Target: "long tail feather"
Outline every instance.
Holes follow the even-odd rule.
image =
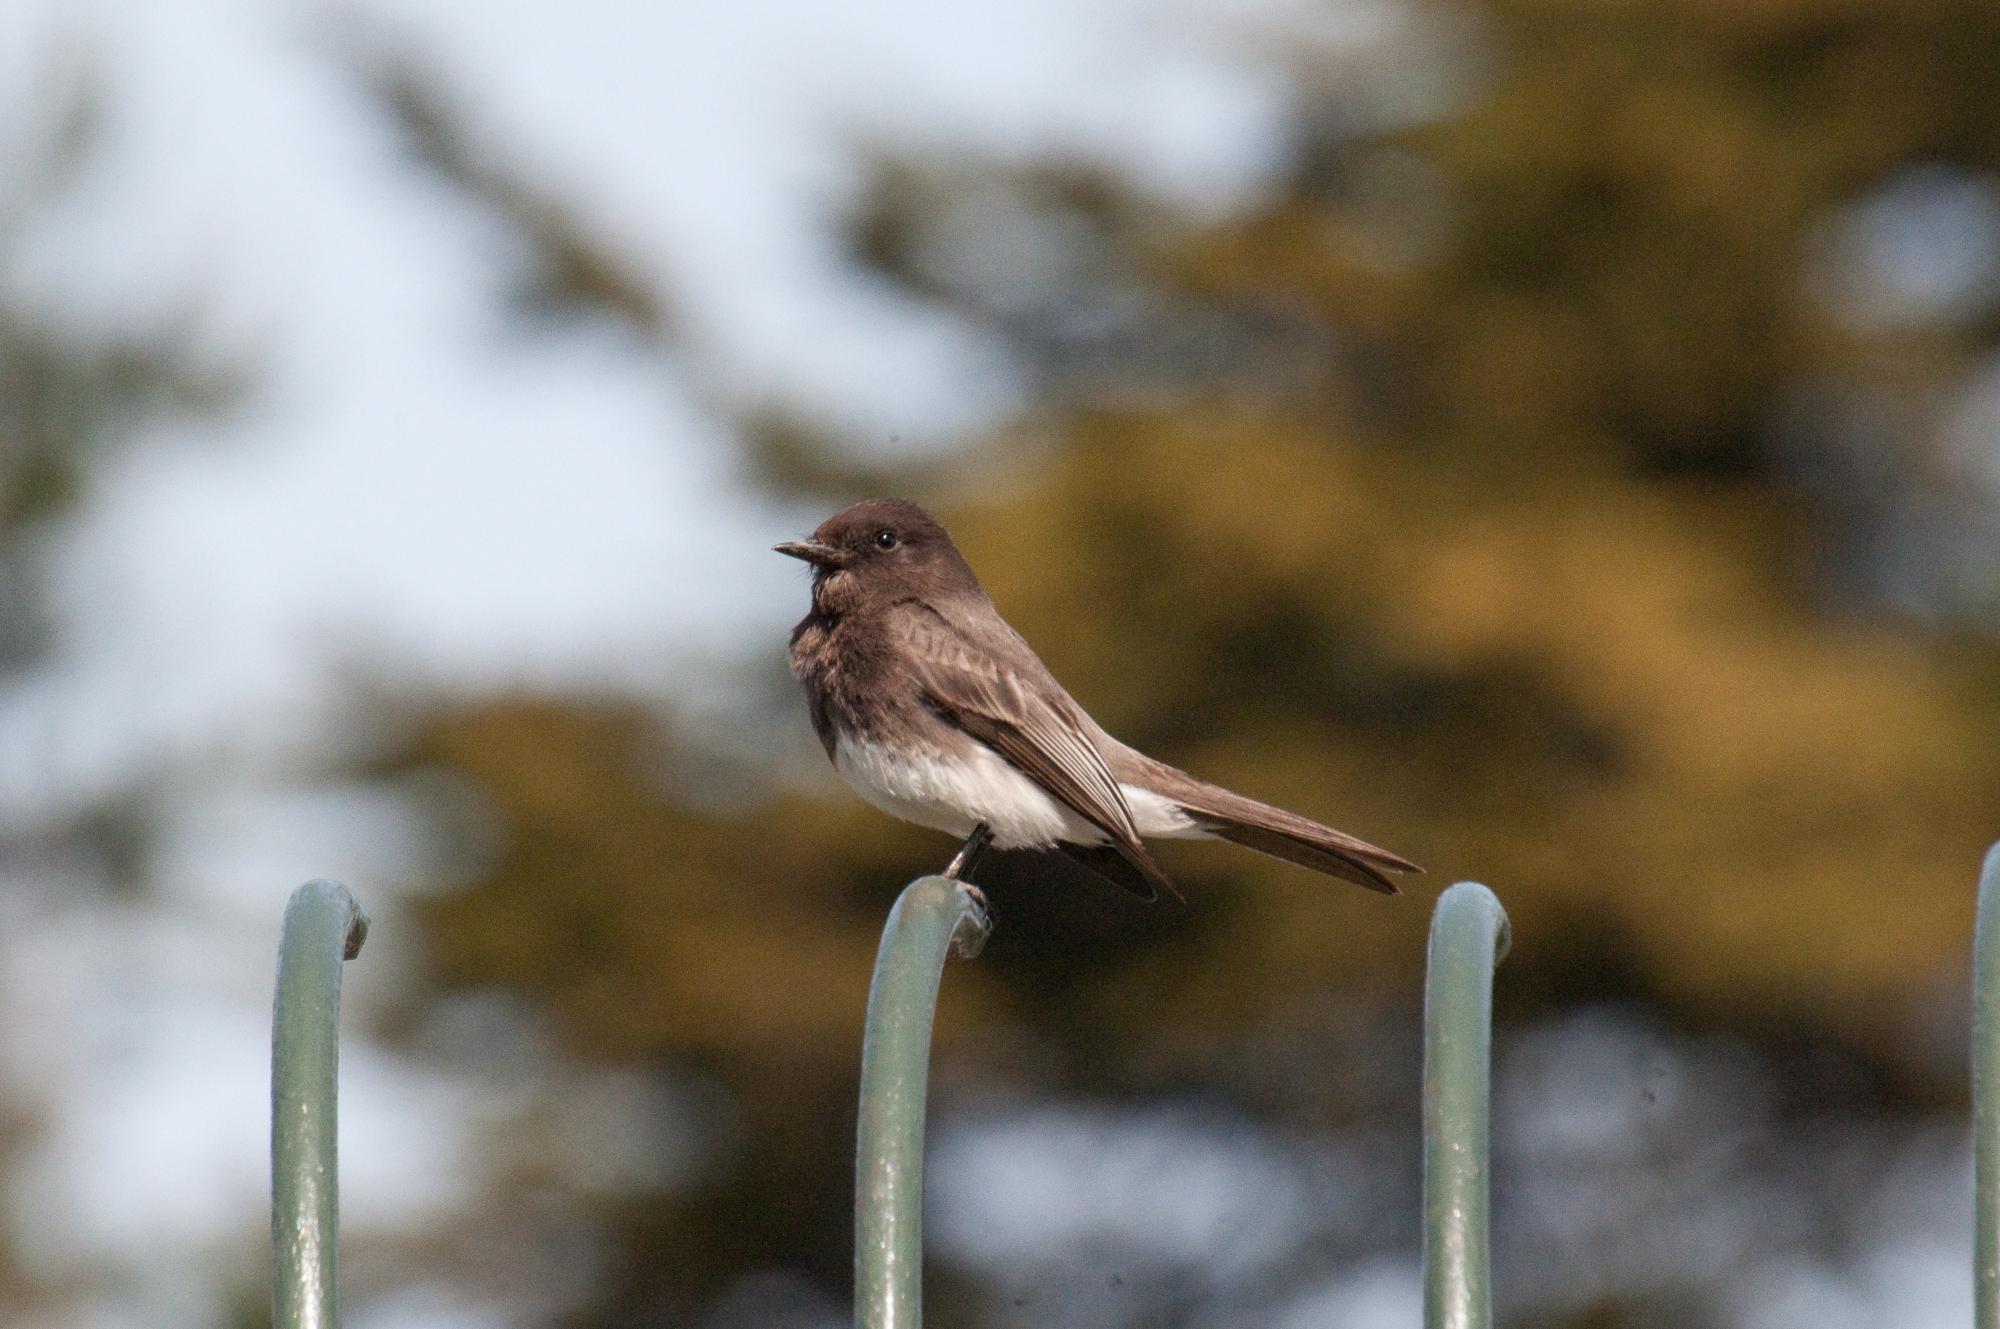
[[[1208,817],[1202,819],[1204,825],[1219,837],[1295,864],[1352,882],[1385,894],[1399,894],[1399,888],[1379,871],[1361,858],[1324,848],[1266,827]]]
[[[1399,893],[1387,873],[1421,873],[1423,869],[1404,857],[1301,815],[1235,793],[1162,763],[1115,741],[1111,766],[1119,779],[1138,784],[1176,802],[1205,832],[1278,858],[1388,894]]]

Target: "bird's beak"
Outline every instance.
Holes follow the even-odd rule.
[[[843,551],[833,546],[812,540],[782,542],[772,547],[774,551],[826,568],[839,568],[847,561]]]

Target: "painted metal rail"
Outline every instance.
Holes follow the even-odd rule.
[[[929,1055],[936,1004],[944,963],[951,954],[970,959],[982,948],[991,926],[980,906],[957,881],[931,875],[911,883],[896,901],[883,932],[871,987],[863,1050],[857,1148],[855,1219],[855,1324],[862,1329],[917,1329],[921,1321],[923,1160]]]
[[[973,897],[956,881],[925,876],[903,890],[885,925],[872,984],[863,1052],[856,1169],[855,1323],[858,1329],[918,1329],[921,1323],[923,1156],[931,1035],[944,964],[953,954],[970,959],[983,947],[991,925]],[[1491,890],[1463,881],[1442,894],[1433,913],[1426,977],[1423,1087],[1425,1324],[1428,1329],[1490,1329],[1492,1322],[1489,1235],[1492,984],[1510,941],[1509,919]],[[344,886],[320,879],[297,889],[286,910],[274,1011],[272,1072],[273,1322],[276,1329],[337,1329],[337,1029],[342,963],[359,953],[369,922]],[[1973,992],[1974,1265],[1975,1329],[2000,1329],[2000,844],[1986,856],[1979,885]]]
[[[1460,882],[1441,894],[1433,914],[1426,972],[1423,1090],[1424,1281],[1426,1329],[1489,1329],[1492,1322],[1489,1238],[1490,1154],[1489,1104],[1493,973],[1511,943],[1508,919],[1494,893],[1476,882]]]
[[[2000,1329],[2000,843],[1987,853],[1979,883],[1974,952],[1973,1043],[1972,1085],[1974,1130],[1974,1276],[1976,1329]]]
[[[974,954],[986,935],[986,919],[957,883],[933,876],[913,883],[898,901],[885,928],[871,993],[864,1049],[857,1163],[855,1276],[857,1329],[916,1329],[921,1323],[921,1242],[924,1127],[929,1047],[941,971],[956,943],[962,954]],[[1497,899],[1485,886],[1465,881],[1445,892],[1438,902],[1431,934],[1425,1008],[1424,1141],[1426,1325],[1433,1329],[1486,1329],[1492,1323],[1488,1234],[1490,1053],[1493,971],[1507,949],[1510,925]]]
[[[274,1329],[334,1329],[338,1325],[337,1290],[338,1187],[337,1154],[337,1069],[339,1000],[343,962],[359,954],[369,921],[344,885],[319,879],[297,888],[286,907],[279,957],[273,1019],[271,1160],[272,1164],[273,1318]]]

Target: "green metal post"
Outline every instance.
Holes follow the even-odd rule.
[[[336,1262],[338,1224],[337,1133],[337,1026],[342,962],[359,954],[369,922],[346,887],[330,880],[314,880],[295,890],[285,912],[274,1005],[272,1069],[273,1323],[276,1329],[335,1329],[338,1324]]]
[[[1506,953],[1510,939],[1508,919],[1497,898],[1484,885],[1461,881],[1439,897],[1431,926],[1426,979],[1423,1105],[1425,1221],[1424,1250],[1426,1329],[1491,1329],[1489,1222],[1489,1091],[1493,970]]]
[[[1972,1088],[1973,1094],[1975,1174],[1975,1326],[1979,1329],[2000,1329],[2000,843],[1986,854],[1979,887],[1975,943]]]
[[[923,1152],[929,1052],[942,967],[949,953],[971,959],[983,945],[991,926],[984,913],[957,881],[932,875],[912,882],[895,902],[884,929],[870,992],[862,1058],[856,1177],[855,1322],[859,1329],[917,1329],[921,1322]]]

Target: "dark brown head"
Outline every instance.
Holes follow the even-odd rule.
[[[849,506],[821,523],[810,539],[777,544],[773,549],[814,565],[814,604],[823,611],[838,611],[850,606],[860,595],[881,596],[886,602],[911,596],[930,598],[981,592],[976,578],[944,528],[918,505],[902,499],[871,499]]]

